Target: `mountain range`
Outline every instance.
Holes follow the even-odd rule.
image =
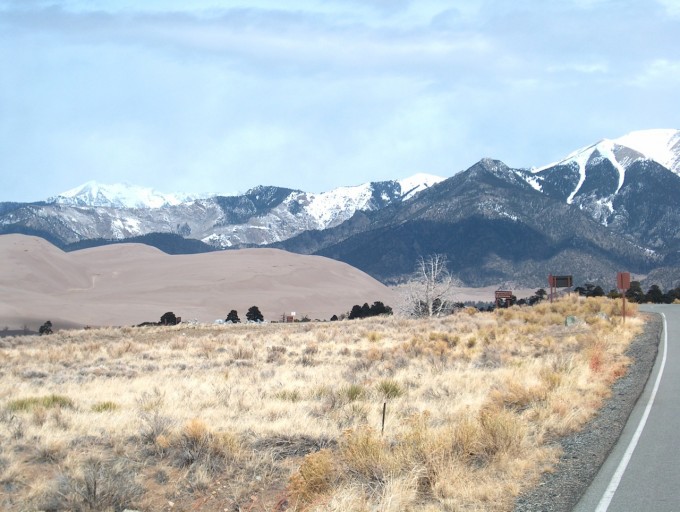
[[[311,229],[326,229],[340,224],[359,211],[368,211],[382,208],[391,202],[407,200],[419,191],[443,179],[432,175],[420,174],[404,180],[369,183],[352,187],[343,187],[319,194],[278,187],[259,186],[241,195],[183,199],[178,195],[163,194],[150,189],[121,184],[107,185],[90,182],[42,202],[24,204],[20,203],[0,203],[0,232],[10,233],[17,232],[43,236],[62,248],[90,240],[122,240],[158,233],[174,234],[204,242],[207,246],[203,250],[271,244]]]
[[[499,161],[486,158],[447,179],[423,174],[404,180],[373,182],[317,194],[277,187],[259,186],[241,195],[194,198],[161,194],[131,186],[88,184],[39,203],[0,203],[0,233],[25,233],[39,235],[66,249],[133,239],[155,245],[168,252],[198,252],[228,248],[271,246],[298,253],[325,255],[348,263],[387,283],[399,283],[409,275],[418,256],[434,253],[447,254],[450,271],[465,285],[544,286],[547,274],[573,274],[576,282],[590,281],[613,287],[616,270],[626,270],[663,286],[676,286],[680,277],[680,134],[679,130],[644,130],[611,140],[607,139],[578,150],[556,162],[537,168],[511,168]]]

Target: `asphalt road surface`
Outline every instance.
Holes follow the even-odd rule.
[[[641,310],[662,314],[665,320],[664,329],[655,366],[643,393],[640,397],[617,443],[591,485],[575,508],[573,512],[680,512],[680,306],[676,305],[642,306]]]

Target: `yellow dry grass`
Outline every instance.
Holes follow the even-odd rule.
[[[144,510],[214,510],[405,511],[512,510],[516,495],[536,483],[543,472],[552,471],[559,454],[555,439],[583,427],[608,396],[613,382],[627,371],[626,349],[642,322],[632,317],[623,325],[617,301],[572,297],[555,303],[482,314],[467,310],[451,317],[427,320],[389,318],[323,323],[220,326],[190,326],[63,331],[50,336],[0,339],[0,507],[4,510],[118,510],[126,507]],[[578,318],[574,325],[564,326],[567,315]],[[387,413],[382,433],[383,406]]]

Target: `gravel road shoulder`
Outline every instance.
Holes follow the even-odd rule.
[[[633,342],[626,353],[633,361],[626,375],[617,381],[613,387],[612,394],[596,417],[587,424],[583,430],[564,438],[560,442],[563,449],[563,454],[554,472],[545,475],[537,487],[518,498],[514,512],[567,512],[573,509],[595,476],[617,441],[633,409],[645,386],[655,362],[663,325],[660,315],[641,313],[646,320],[643,332]]]

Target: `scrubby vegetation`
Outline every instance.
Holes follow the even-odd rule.
[[[573,297],[553,303],[481,314],[471,307],[452,316],[414,320],[381,316],[352,322],[160,327],[60,331],[49,337],[10,337],[0,340],[0,510],[196,510],[399,511],[512,510],[515,497],[553,467],[559,455],[557,438],[582,427],[608,397],[612,383],[627,370],[626,348],[642,323],[635,318],[620,322],[620,301]],[[567,316],[579,319],[566,327]]]
[[[630,284],[630,288],[626,293],[626,297],[630,300],[637,303],[646,303],[663,304],[680,303],[680,285],[673,289],[669,289],[664,293],[659,286],[655,284],[651,285],[646,294],[644,293],[639,282],[633,280]],[[612,290],[609,295],[610,297],[614,296],[615,290]]]

